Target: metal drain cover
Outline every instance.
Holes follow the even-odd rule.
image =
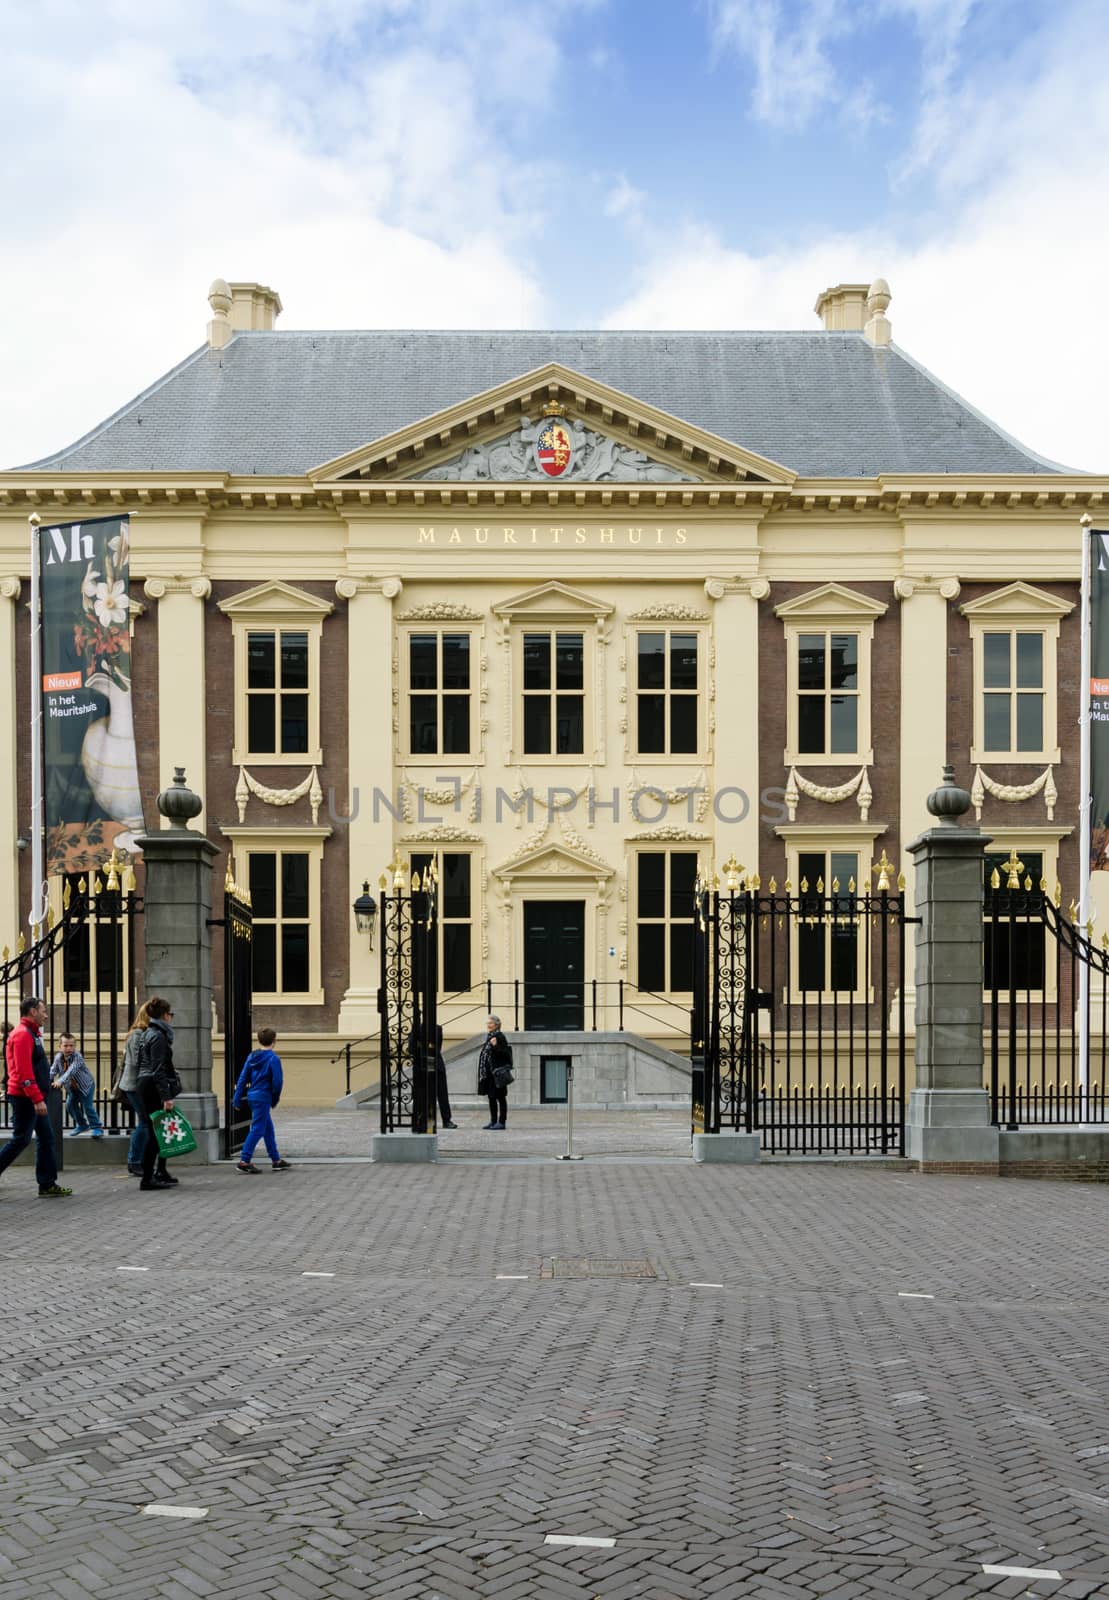
[[[636,1259],[622,1259],[574,1256],[570,1257],[556,1256],[543,1260],[539,1277],[547,1279],[656,1279],[658,1275],[650,1261],[644,1258]]]

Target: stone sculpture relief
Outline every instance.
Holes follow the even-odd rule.
[[[420,480],[459,482],[496,481],[527,481],[552,482],[535,461],[534,444],[547,419],[541,418],[534,422],[522,416],[520,427],[510,436],[469,447],[456,458],[417,475]],[[662,482],[696,482],[700,480],[658,462],[644,453],[586,428],[581,422],[565,419],[573,450],[570,466],[557,481]]]

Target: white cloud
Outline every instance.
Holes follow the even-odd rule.
[[[911,233],[878,218],[871,228],[816,237],[799,233],[762,257],[727,246],[713,226],[692,224],[676,239],[656,238],[633,293],[608,317],[609,326],[817,327],[812,309],[817,293],[831,283],[886,277],[891,282],[893,339],[972,403],[1038,453],[1072,466],[1109,472],[1109,411],[1104,400],[1104,374],[1109,368],[1109,325],[1101,313],[1109,248],[1109,41],[1092,5],[1073,5],[1010,54],[1005,68],[961,82],[951,69],[951,42],[958,30],[958,6],[937,0],[941,40],[905,170],[931,177],[937,198],[931,214],[910,217]]]
[[[643,210],[647,197],[644,191],[633,186],[624,174],[621,174],[612,185],[605,196],[603,209],[606,216],[622,219],[635,225],[642,221]]]
[[[0,143],[23,156],[5,175],[9,215],[34,219],[34,229],[0,242],[0,295],[9,312],[0,330],[3,370],[20,375],[0,405],[4,460],[24,461],[61,448],[200,344],[209,312],[204,297],[212,277],[261,278],[282,292],[285,326],[520,326],[542,321],[543,297],[532,258],[548,178],[512,153],[529,118],[542,116],[558,81],[558,43],[489,0],[471,0],[461,29],[457,0],[327,0],[322,4],[163,0],[154,8],[128,0],[97,8],[46,0],[8,19],[8,76],[22,91],[0,103]]]

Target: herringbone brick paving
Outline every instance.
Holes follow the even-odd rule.
[[[0,1182],[6,1348],[0,1416],[0,1600],[227,1597],[555,1600],[932,1597],[1109,1594],[1109,1416],[1105,1344],[1108,1193],[1088,1185],[1026,1185],[811,1167],[746,1169],[624,1162],[592,1165],[311,1166],[246,1181],[229,1169],[185,1171],[179,1191],[148,1196],[109,1172],[80,1173],[75,1200],[44,1209],[18,1170]],[[539,1277],[553,1256],[652,1262],[656,1279]],[[983,1562],[1061,1570],[1062,1581],[984,1576]],[[209,1509],[200,1523],[140,1516],[150,1501]],[[614,1537],[612,1550],[546,1547],[548,1532]]]

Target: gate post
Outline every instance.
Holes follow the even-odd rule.
[[[916,1085],[910,1094],[906,1127],[906,1153],[924,1171],[998,1173],[1000,1133],[991,1123],[990,1097],[983,1085],[983,851],[990,838],[975,826],[960,826],[957,820],[971,807],[970,793],[955,785],[953,767],[945,766],[942,784],[927,797],[927,808],[939,822],[907,847],[915,862],[915,906],[920,919],[916,941]]]
[[[210,930],[211,904],[211,866],[219,848],[187,825],[202,809],[202,800],[186,786],[184,770],[177,767],[173,783],[157,797],[158,810],[170,825],[138,839],[145,865],[144,904],[145,965],[143,998],[158,994],[170,1001],[174,1014],[174,1064],[184,1086],[177,1102],[195,1131],[198,1149],[194,1161],[215,1163],[219,1158],[219,1103],[212,1089],[212,979]]]

